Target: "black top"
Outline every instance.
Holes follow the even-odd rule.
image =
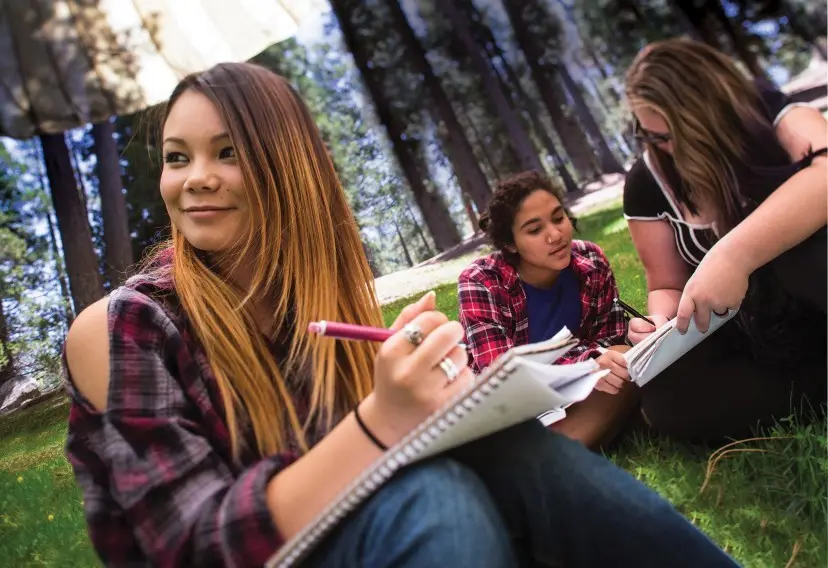
[[[705,254],[717,239],[713,225],[704,225],[692,224],[684,221],[676,199],[660,179],[655,176],[650,157],[646,151],[643,156],[636,161],[626,176],[623,197],[624,214],[627,219],[640,220],[663,220],[668,222],[672,228],[678,251],[686,263],[693,269],[700,263]],[[812,153],[801,161],[774,168],[758,168],[747,185],[758,203],[760,203],[794,173],[810,163],[816,153]],[[798,105],[789,103],[787,96],[778,90],[759,89],[768,117],[775,126],[790,109]]]
[[[825,315],[817,313],[798,299],[790,296],[782,287],[770,266],[764,266],[751,275],[748,291],[737,319],[738,325],[746,335],[748,343],[735,349],[746,348],[760,361],[773,365],[785,365],[811,352],[824,353],[825,338]],[[623,199],[624,216],[628,219],[650,221],[662,220],[670,223],[679,254],[692,271],[697,267],[706,253],[717,239],[714,225],[695,225],[683,220],[677,199],[653,173],[649,155],[645,151],[626,175]],[[826,153],[826,148],[818,148],[796,163],[776,152],[770,160],[771,153],[766,149],[771,145],[758,140],[752,142],[750,151],[759,164],[739,180],[743,203],[743,219],[790,177],[811,163],[814,157]],[[786,96],[778,91],[759,88],[768,118],[775,126],[795,104],[790,104]],[[671,160],[666,166],[672,170],[665,173],[667,178],[682,183]]]

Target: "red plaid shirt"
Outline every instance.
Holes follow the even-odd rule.
[[[458,283],[459,319],[466,331],[466,341],[470,349],[470,365],[477,374],[487,367],[499,356],[514,346],[528,344],[528,318],[526,297],[516,269],[506,261],[501,253],[497,252],[475,261],[461,273]],[[618,296],[617,286],[609,263],[602,250],[595,243],[573,240],[571,267],[580,281],[581,317],[579,329],[570,331],[580,339],[580,343],[564,355],[558,362],[562,364],[585,360],[600,355],[600,348],[624,343],[627,331],[627,321],[622,309],[614,304],[613,299]]]
[[[265,501],[265,486],[273,476],[300,456],[297,450],[262,459],[252,451],[242,451],[241,463],[233,463],[221,395],[203,350],[193,337],[178,305],[170,278],[137,276],[111,294],[109,302],[110,374],[107,411],[100,413],[74,387],[66,371],[67,387],[72,398],[66,452],[84,496],[84,505],[90,538],[105,566],[261,566],[282,543]],[[297,396],[297,408],[304,414],[304,397]]]

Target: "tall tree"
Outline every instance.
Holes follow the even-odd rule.
[[[522,119],[511,103],[502,83],[497,79],[483,54],[481,46],[474,37],[470,16],[471,8],[468,0],[461,0],[457,2],[442,2],[438,4],[445,15],[453,25],[454,30],[463,46],[474,71],[479,75],[505,129],[522,170],[534,169],[544,171],[538,155],[537,149],[532,142],[526,130]]]
[[[392,102],[387,96],[383,85],[376,71],[372,48],[359,35],[359,30],[353,18],[366,14],[358,12],[364,7],[352,5],[348,0],[334,0],[330,3],[337,18],[345,43],[352,55],[370,95],[380,121],[386,128],[394,152],[407,180],[438,251],[441,252],[459,243],[461,239],[456,226],[439,192],[431,191],[424,181],[425,173],[421,159],[419,159],[415,141],[408,136],[404,122],[392,110]]]
[[[387,4],[395,31],[400,35],[407,57],[415,69],[422,77],[434,106],[434,113],[445,125],[444,134],[447,144],[447,151],[462,191],[470,196],[480,210],[486,207],[491,196],[491,189],[470,145],[447,96],[426,57],[422,46],[417,38],[397,0],[388,0]]]
[[[532,132],[542,143],[553,162],[556,171],[566,191],[571,192],[577,191],[578,188],[556,146],[541,119],[542,111],[534,96],[529,94],[523,85],[517,71],[505,55],[490,27],[485,23],[483,14],[474,6],[473,2],[468,2],[467,7],[471,13],[471,19],[475,35],[489,57],[491,68],[498,77],[501,83],[511,92],[517,108],[522,109],[524,117]],[[502,67],[505,79],[498,70],[496,62]]]
[[[96,167],[103,225],[104,249],[104,264],[110,286],[115,287],[121,283],[133,261],[133,257],[127,220],[127,210],[117,146],[114,138],[115,130],[112,121],[107,120],[92,125],[92,133],[96,158]]]
[[[568,106],[565,88],[559,79],[555,63],[550,65],[544,57],[544,46],[533,36],[528,17],[538,7],[527,1],[504,0],[503,4],[514,32],[515,38],[529,65],[533,77],[568,156],[582,180],[592,179],[600,175],[599,167],[595,164],[593,150],[576,118],[565,110]]]
[[[103,288],[96,255],[92,245],[92,236],[85,208],[75,182],[64,134],[40,134],[45,167],[62,242],[74,308],[76,314],[103,296]]]

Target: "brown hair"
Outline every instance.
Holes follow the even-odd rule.
[[[500,251],[509,262],[514,263],[518,262],[518,255],[509,251],[506,247],[514,245],[513,225],[515,217],[523,202],[528,196],[538,190],[546,191],[555,196],[563,205],[564,201],[564,192],[561,186],[546,175],[536,170],[530,170],[513,175],[498,182],[495,186],[492,198],[486,210],[480,215],[479,226],[489,239],[494,247]],[[576,220],[565,207],[566,213],[575,228]]]
[[[373,361],[377,347],[369,342],[338,342],[315,338],[303,332],[311,321],[325,319],[379,326],[383,321],[357,227],[327,150],[306,105],[285,79],[253,63],[225,63],[183,79],[169,98],[163,122],[183,92],[195,91],[208,97],[219,111],[235,149],[250,204],[251,226],[232,256],[236,263],[252,262],[254,276],[249,291],[241,292],[214,270],[209,261],[172,226],[173,278],[183,308],[206,353],[224,399],[234,455],[239,456],[243,423],[252,428],[259,455],[270,455],[286,448],[292,438],[306,448],[305,431],[312,424],[330,426],[335,417],[342,415],[372,391]],[[248,310],[252,300],[265,297],[275,299],[274,334],[287,328],[294,330],[281,371]],[[309,421],[301,425],[285,376],[301,369],[312,372],[311,403]]]
[[[701,207],[715,212],[715,218],[720,236],[732,229],[744,216],[745,196],[739,182],[760,165],[780,166],[789,162],[789,158],[776,137],[773,126],[756,85],[742,73],[730,58],[704,43],[682,38],[655,42],[645,47],[634,60],[626,75],[626,95],[631,107],[645,106],[664,116],[672,136],[673,156],[677,176],[671,175],[670,156],[654,145],[647,145],[658,172],[670,185],[677,198],[695,215]]]

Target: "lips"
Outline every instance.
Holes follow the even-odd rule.
[[[192,207],[181,210],[184,212],[197,212],[218,211],[226,211],[230,209],[226,207],[202,206],[198,206],[196,207]]]
[[[569,245],[569,243],[565,243],[565,244],[556,249],[549,253],[550,256],[554,256],[559,254],[563,252],[568,249]]]

